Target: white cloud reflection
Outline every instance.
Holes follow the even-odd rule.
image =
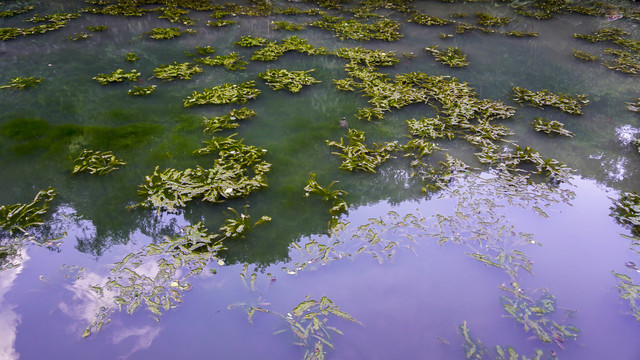
[[[22,271],[24,267],[24,263],[29,259],[25,249],[21,247],[15,256],[15,263],[20,264],[12,268],[0,271],[0,359],[7,360],[17,360],[19,356],[15,349],[15,344],[17,329],[21,319],[19,315],[14,311],[15,305],[5,303],[4,297],[14,284],[16,278]]]

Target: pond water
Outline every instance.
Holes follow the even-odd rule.
[[[500,348],[538,359],[637,359],[640,355],[639,293],[637,221],[629,220],[613,210],[621,194],[639,190],[640,154],[633,140],[640,132],[639,115],[630,104],[640,101],[639,78],[573,56],[574,48],[607,59],[605,49],[617,46],[609,41],[592,43],[572,36],[614,27],[625,30],[624,39],[640,40],[640,23],[633,2],[611,1],[608,6],[628,15],[620,19],[563,12],[543,21],[517,14],[515,5],[528,6],[543,2],[407,2],[416,12],[457,22],[435,27],[407,21],[409,15],[391,2],[371,11],[402,24],[398,41],[338,39],[333,32],[312,26],[296,31],[274,30],[273,21],[308,23],[322,18],[316,14],[226,15],[236,23],[224,26],[207,26],[212,10],[187,12],[195,25],[172,24],[159,10],[132,17],[82,13],[55,31],[0,42],[0,86],[18,77],[42,77],[42,82],[28,89],[0,88],[0,205],[29,204],[40,190],[57,190],[40,226],[3,231],[0,279],[0,359],[86,359],[284,359],[307,358],[356,359],[502,359]],[[339,149],[326,141],[340,142],[353,128],[365,132],[367,145],[395,141],[404,146],[411,137],[406,120],[451,115],[441,111],[449,95],[455,106],[470,99],[451,93],[442,100],[390,109],[381,121],[357,119],[359,109],[371,106],[365,92],[339,90],[333,80],[348,78],[347,59],[331,54],[310,55],[289,51],[273,61],[250,60],[257,48],[236,45],[246,34],[281,42],[294,35],[329,51],[360,47],[394,54],[400,61],[375,70],[392,76],[416,72],[471,86],[473,99],[488,99],[516,110],[511,117],[490,120],[511,132],[495,141],[506,155],[515,144],[537,150],[546,159],[557,159],[573,171],[565,178],[535,174],[535,165],[506,169],[497,162],[487,166],[475,156],[481,149],[464,139],[464,127],[457,128],[456,139],[434,139],[440,150],[419,159],[426,165],[450,164],[438,178],[425,173],[404,150],[396,146],[389,159],[372,172],[342,170]],[[266,188],[213,203],[194,199],[177,209],[134,207],[145,199],[139,192],[154,170],[208,168],[217,157],[193,154],[214,135],[203,132],[203,118],[220,117],[244,106],[257,114],[214,136],[231,136],[267,151],[261,159],[271,164]],[[213,46],[211,57],[237,52],[248,64],[238,71],[199,63],[203,71],[188,79],[164,80],[153,74],[159,66],[194,61],[200,47]],[[75,12],[87,7],[104,8],[105,4],[70,1],[4,1],[0,11],[36,7],[21,15],[0,17],[0,29],[38,25],[27,20],[38,15]],[[261,93],[244,104],[183,106],[188,96],[226,83],[237,84],[252,80]],[[514,102],[514,87],[588,97],[579,116],[549,106],[541,108]],[[127,164],[105,175],[73,174],[74,162],[83,149],[112,152]],[[273,89],[258,75],[271,69],[306,70],[318,81],[296,93]],[[490,30],[536,32],[536,36],[516,37],[474,29],[457,34],[459,23],[477,25],[478,12],[514,20]],[[340,189],[348,210],[330,215],[331,202],[304,192],[313,172],[323,188]],[[241,220],[271,217],[238,238],[202,241],[233,219]],[[467,57],[469,65],[454,69],[436,61],[425,47],[458,47]],[[531,124],[536,117],[559,121],[575,136],[550,135],[535,131]],[[136,81],[102,85],[93,78],[120,69],[142,73]],[[351,17],[353,13],[320,7],[314,2],[273,2],[281,8],[320,9],[333,16]],[[195,29],[170,40],[149,39],[153,28]],[[156,88],[149,96],[129,96],[132,86]],[[89,31],[88,26],[106,25],[106,31]],[[130,52],[139,56],[135,63],[125,60]],[[81,33],[92,35],[88,39],[70,40]],[[456,168],[454,157],[471,167]],[[345,116],[350,130],[338,125]],[[139,5],[150,11],[160,4]]]

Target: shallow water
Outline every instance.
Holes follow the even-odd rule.
[[[304,348],[297,345],[285,317],[307,296],[318,301],[324,295],[361,324],[331,316],[327,320],[344,334],[331,333],[327,356],[334,359],[466,358],[460,326],[465,321],[473,336],[491,350],[483,359],[495,358],[494,345],[511,346],[528,357],[541,348],[545,359],[637,359],[640,355],[639,324],[630,313],[629,303],[619,297],[612,271],[638,278],[624,263],[638,260],[626,230],[611,215],[611,208],[621,192],[638,190],[640,155],[628,140],[638,132],[638,115],[624,106],[640,96],[637,78],[573,58],[572,47],[596,54],[608,46],[573,38],[572,33],[587,33],[613,24],[604,18],[562,14],[544,22],[520,16],[504,29],[539,32],[537,38],[517,38],[475,31],[441,40],[440,34],[455,32],[452,25],[430,27],[403,22],[403,38],[396,42],[338,41],[330,32],[313,28],[292,33],[270,29],[271,20],[307,21],[309,16],[235,17],[235,25],[219,28],[207,27],[208,12],[192,12],[198,32],[169,40],[151,40],[143,34],[153,28],[176,26],[152,13],[135,19],[85,14],[52,33],[3,41],[0,56],[0,85],[18,76],[44,77],[42,84],[27,90],[0,89],[0,204],[27,203],[39,190],[54,186],[59,193],[46,220],[52,234],[65,232],[60,241],[44,246],[28,243],[19,249],[17,266],[0,272],[0,359],[77,358],[112,359],[303,358]],[[331,80],[346,77],[343,58],[287,53],[275,62],[251,61],[243,72],[201,65],[205,71],[188,80],[163,81],[152,77],[153,69],[163,64],[191,61],[184,51],[194,52],[197,46],[213,46],[219,56],[237,50],[247,61],[254,50],[232,44],[246,33],[276,40],[295,34],[329,50],[358,46],[417,55],[381,71],[391,73],[424,72],[430,75],[447,75],[469,83],[482,99],[500,100],[518,108],[514,118],[498,121],[513,130],[516,143],[532,147],[575,170],[571,181],[540,195],[538,204],[549,217],[539,216],[531,204],[512,206],[495,195],[504,189],[489,180],[497,175],[486,168],[454,182],[445,191],[422,193],[423,183],[410,177],[411,167],[401,154],[381,166],[375,174],[341,171],[340,160],[324,140],[337,141],[345,132],[337,123],[344,116],[372,142],[407,141],[406,119],[435,115],[430,106],[413,105],[387,114],[383,121],[364,122],[353,116],[368,100],[359,94],[337,90]],[[272,164],[267,189],[220,204],[192,202],[178,212],[157,214],[152,210],[126,208],[140,201],[138,187],[155,167],[184,169],[212,161],[192,154],[208,136],[202,133],[202,117],[218,116],[243,105],[184,107],[182,102],[190,93],[227,82],[237,83],[254,79],[262,93],[245,105],[259,114],[240,123],[237,137],[269,151],[264,159]],[[198,275],[189,278],[190,285],[178,306],[157,317],[142,306],[133,315],[118,309],[111,294],[100,297],[89,286],[104,284],[115,262],[200,220],[212,232],[219,228],[232,207],[239,211],[246,205],[254,219],[266,214],[274,219],[253,229],[245,239],[233,242]],[[511,279],[504,270],[478,261],[469,255],[482,251],[489,242],[474,242],[474,229],[496,235],[490,240],[504,249],[521,251],[531,262],[531,273],[518,270],[519,289],[532,298],[548,292],[556,299],[556,311],[549,316],[559,323],[575,325],[580,331],[575,339],[544,342],[505,311],[503,304]],[[519,105],[510,100],[513,86],[569,94],[588,94],[591,102],[580,116]],[[347,226],[330,237],[328,203],[302,195],[312,171],[322,186],[339,180],[335,187],[347,191],[348,212],[339,218]],[[83,148],[111,150],[128,164],[106,176],[72,175],[73,160]],[[319,82],[295,94],[271,90],[256,74],[272,68],[313,71]],[[421,1],[413,6],[430,15],[446,17],[457,11],[472,15],[481,10],[500,16],[516,16],[509,6]],[[99,85],[92,77],[121,68],[142,72],[141,86],[157,85],[157,91],[146,97],[127,96],[130,84]],[[436,62],[424,46],[458,46],[469,58],[470,66],[454,70]],[[554,137],[535,132],[529,123],[538,115],[563,122],[576,137]],[[314,241],[335,245],[336,259],[325,263],[294,247]],[[470,165],[481,167],[472,154],[477,150],[462,141],[441,142],[440,147]],[[34,2],[39,13],[77,10],[84,2]],[[100,331],[81,337],[102,307],[114,310]],[[379,234],[385,245],[392,241],[399,245],[385,250],[372,246],[359,254],[365,234]],[[71,41],[67,37],[95,24],[109,27],[84,41]],[[639,39],[638,23],[624,18],[613,23]],[[21,26],[32,13],[0,20],[0,27]],[[142,257],[141,273],[154,273],[155,257]],[[438,226],[438,215],[457,221],[444,230]],[[423,219],[416,228],[401,219],[410,214]],[[247,310],[253,305],[271,312],[258,312],[248,322]],[[478,205],[482,211],[461,217],[457,212]],[[124,61],[130,51],[141,57],[135,64]],[[561,200],[561,191],[573,191],[567,204]],[[522,192],[505,195],[519,204]],[[375,249],[384,259],[379,261],[366,251]],[[486,198],[501,206],[487,206]],[[440,242],[439,231],[450,240]],[[482,223],[485,215],[496,222]]]

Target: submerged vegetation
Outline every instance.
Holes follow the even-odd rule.
[[[585,94],[579,94],[572,96],[559,93],[560,94],[555,94],[546,89],[541,91],[533,91],[518,87],[513,87],[513,100],[521,104],[525,102],[535,107],[552,106],[570,114],[578,115],[582,115],[582,106],[590,103]]]
[[[271,69],[257,75],[261,78],[274,90],[286,89],[293,93],[297,93],[301,90],[303,85],[311,85],[320,82],[308,74],[316,69],[314,69],[303,71],[291,71],[284,69]]]
[[[214,104],[245,103],[249,100],[258,96],[261,92],[259,89],[255,88],[255,81],[251,80],[240,84],[232,84],[226,83],[222,85],[207,89],[206,88],[201,92],[194,91],[191,96],[187,97],[184,102],[184,106],[188,107],[196,105]]]
[[[46,190],[39,191],[31,202],[26,204],[22,204],[4,205],[0,206],[0,228],[12,234],[18,231],[24,234],[28,228],[35,226],[43,225],[44,223],[42,216],[48,211],[50,203],[53,201],[57,194],[56,190],[51,187]]]
[[[125,162],[117,158],[109,151],[104,152],[92,150],[86,150],[85,148],[73,162],[74,166],[72,173],[76,174],[80,172],[88,172],[91,174],[104,175],[118,169],[118,166],[125,165]]]
[[[100,83],[100,84],[105,85],[116,82],[122,82],[126,80],[132,82],[136,82],[141,77],[141,73],[134,69],[128,72],[126,72],[120,68],[109,74],[104,74],[102,73],[92,78]]]
[[[177,79],[182,79],[186,80],[191,79],[193,75],[200,73],[203,71],[200,67],[194,64],[188,62],[180,63],[174,62],[173,64],[167,65],[162,65],[154,69],[154,77],[165,80],[170,81]]]
[[[42,82],[43,78],[37,78],[33,76],[24,78],[22,77],[17,77],[10,80],[8,84],[0,86],[0,89],[5,88],[13,88],[21,90],[32,87],[34,87]]]
[[[425,48],[425,50],[431,53],[438,62],[442,63],[451,67],[466,67],[469,63],[465,54],[458,48],[453,47],[449,47],[442,51],[437,49],[437,45]]]

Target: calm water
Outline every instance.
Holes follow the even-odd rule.
[[[135,19],[84,14],[58,31],[0,42],[0,85],[18,76],[44,77],[42,84],[27,90],[0,89],[0,204],[28,203],[39,190],[52,186],[58,191],[45,227],[63,237],[47,247],[26,243],[16,256],[18,266],[0,271],[0,359],[177,359],[296,359],[305,356],[285,318],[306,296],[319,301],[324,295],[361,324],[330,315],[325,325],[337,327],[343,334],[330,333],[334,349],[324,346],[329,359],[465,359],[460,325],[466,322],[472,336],[490,349],[483,359],[495,359],[495,345],[510,346],[528,357],[540,348],[549,359],[639,359],[640,323],[633,318],[628,301],[620,299],[613,271],[639,279],[624,263],[638,260],[625,230],[609,214],[620,192],[639,190],[640,155],[626,139],[640,131],[639,116],[624,106],[640,97],[639,79],[572,57],[572,47],[597,54],[610,45],[588,43],[571,36],[615,25],[640,38],[638,23],[625,19],[610,22],[600,17],[562,15],[543,21],[518,16],[507,6],[419,1],[413,5],[422,12],[445,18],[456,11],[470,15],[465,21],[473,23],[477,11],[516,18],[506,29],[539,32],[537,38],[518,38],[475,31],[442,40],[441,33],[454,33],[453,25],[430,27],[403,22],[403,38],[395,42],[338,41],[330,32],[311,27],[294,33],[270,29],[271,20],[310,21],[311,16],[235,17],[236,25],[217,28],[205,26],[209,13],[191,11],[197,32],[169,40],[151,40],[144,35],[153,28],[177,26],[153,13]],[[344,58],[288,53],[275,62],[250,62],[242,72],[200,65],[205,71],[188,80],[163,81],[152,77],[154,67],[193,60],[184,53],[200,46],[214,46],[216,56],[236,51],[248,61],[254,50],[233,45],[245,34],[277,40],[295,34],[329,50],[358,46],[417,55],[382,71],[399,74],[413,71],[452,76],[471,85],[482,99],[500,100],[518,108],[514,118],[498,121],[515,132],[508,138],[558,160],[575,170],[572,181],[537,198],[538,203],[521,203],[522,192],[506,192],[489,169],[466,175],[441,192],[422,194],[422,183],[410,177],[410,163],[399,154],[372,174],[345,172],[325,140],[338,140],[346,132],[337,125],[344,115],[355,129],[365,130],[368,142],[407,141],[406,119],[435,115],[428,105],[415,105],[389,113],[383,121],[363,122],[353,116],[368,100],[359,94],[337,90],[331,80],[346,77]],[[237,137],[269,151],[264,159],[272,164],[267,189],[220,205],[194,201],[174,214],[126,207],[139,202],[138,187],[155,168],[207,167],[207,159],[192,154],[208,136],[202,133],[202,118],[222,115],[242,105],[183,107],[183,100],[195,90],[254,79],[262,94],[245,105],[259,114],[240,123]],[[225,243],[228,249],[206,264],[204,272],[189,278],[190,285],[178,306],[157,317],[143,306],[131,314],[117,308],[112,294],[97,295],[89,286],[104,285],[115,262],[200,221],[213,232],[222,225],[230,206],[239,211],[246,205],[254,219],[266,214],[274,220],[253,229],[246,239]],[[550,293],[557,303],[552,320],[581,330],[575,339],[545,342],[506,312],[503,306],[510,280],[506,272],[470,257],[487,245],[471,239],[481,230],[494,235],[489,242],[504,249],[521,251],[531,262],[531,273],[518,270],[518,286],[531,298]],[[510,99],[513,86],[570,94],[588,94],[591,102],[580,117],[516,104]],[[334,187],[348,191],[349,212],[341,217],[344,230],[328,232],[329,205],[316,198],[305,198],[303,189],[313,171],[322,185],[340,181]],[[83,148],[113,151],[128,164],[107,176],[72,175],[73,160]],[[256,74],[272,69],[314,70],[313,75],[319,82],[295,94],[270,89]],[[142,72],[141,86],[157,85],[157,91],[146,97],[127,96],[130,83],[101,85],[91,78],[119,68]],[[22,21],[33,15],[78,10],[84,2],[34,2],[34,12],[0,20],[0,27],[33,26]],[[424,46],[459,47],[470,60],[470,66],[454,70],[436,62]],[[576,137],[551,137],[535,132],[529,123],[538,115],[563,122]],[[325,264],[295,246],[315,242],[334,245],[336,259]],[[476,167],[473,147],[461,141],[440,143],[446,152]],[[86,338],[81,335],[103,308],[110,321]],[[72,41],[67,37],[97,24],[109,27],[86,40]],[[365,234],[378,234],[384,242],[358,254]],[[155,257],[141,257],[140,273],[158,271]],[[392,252],[381,249],[393,241],[393,257],[380,261],[367,252],[376,250],[383,259]],[[447,228],[437,225],[442,217],[461,220]],[[247,310],[254,306],[272,313],[258,311],[248,322]],[[124,60],[129,51],[141,57],[135,64]],[[404,215],[424,219],[411,227]],[[542,207],[549,217],[539,216],[532,205]],[[439,235],[462,240],[439,243]],[[481,211],[456,215],[477,205]],[[405,19],[387,9],[382,14]],[[306,9],[311,4],[285,3]],[[524,206],[509,205],[509,198]]]

